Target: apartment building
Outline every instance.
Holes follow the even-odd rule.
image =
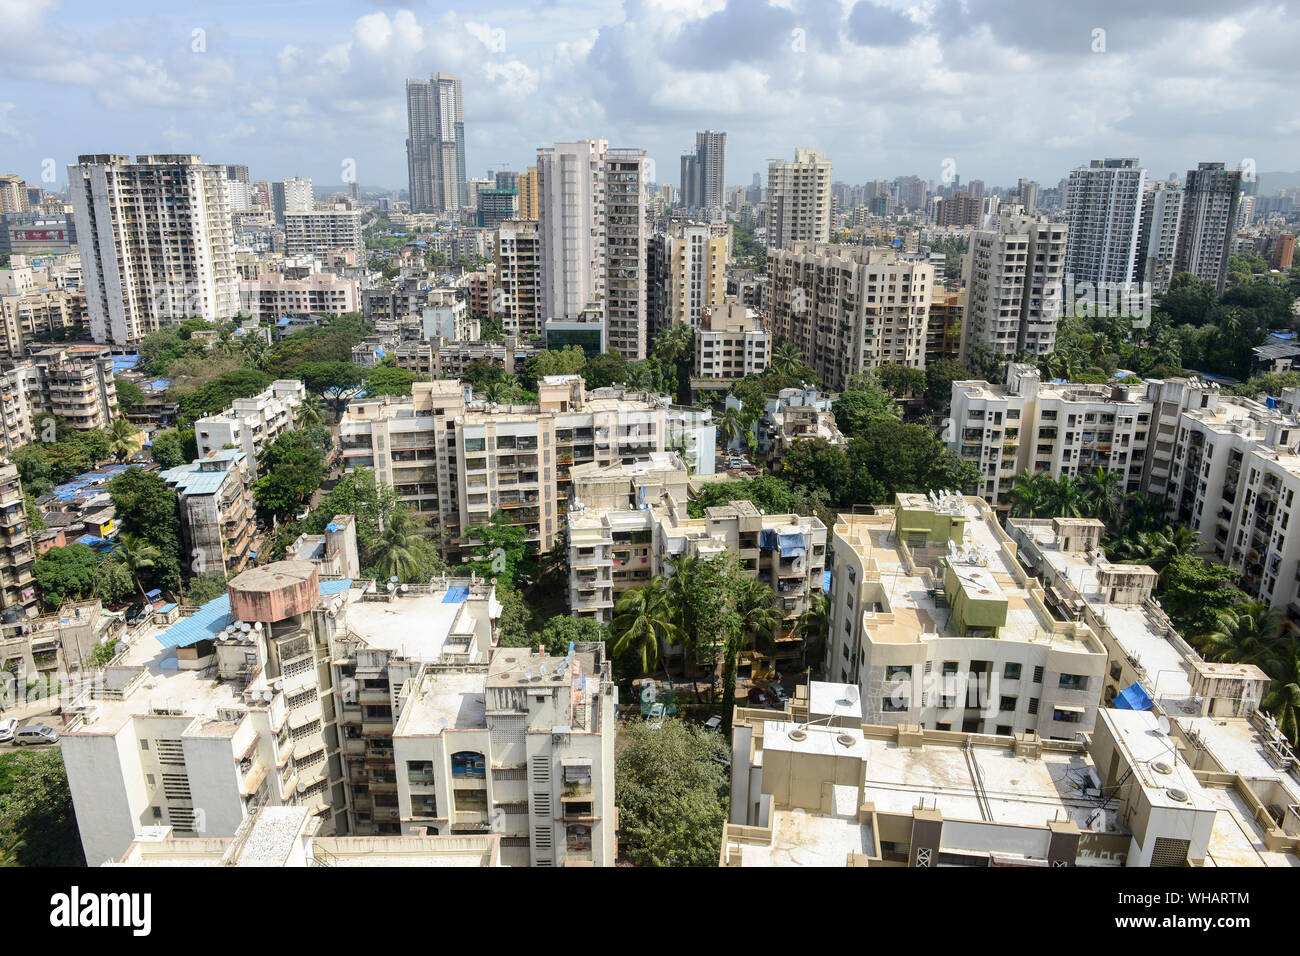
[[[724,207],[724,191],[726,187],[726,132],[707,130],[695,133],[695,149],[681,157],[681,202],[689,210],[696,210],[707,213],[720,213]]]
[[[960,344],[967,297],[966,291],[947,290],[937,286],[932,289],[927,325],[925,351],[925,366],[943,360],[958,360],[960,356]]]
[[[244,453],[250,477],[257,477],[257,462],[262,451],[280,435],[296,428],[300,408],[306,399],[305,385],[297,379],[277,380],[262,392],[252,397],[235,400],[231,407],[216,415],[198,419],[195,423],[198,456],[203,459],[231,444]]]
[[[540,335],[546,317],[542,311],[540,280],[541,254],[538,221],[525,219],[502,222],[497,230],[496,261],[499,294],[495,298],[489,315],[500,320],[507,334],[518,335]],[[536,182],[534,175],[533,188],[535,194]]]
[[[29,408],[33,429],[40,415],[55,415],[76,430],[106,429],[118,412],[112,352],[108,347],[91,345],[48,346],[30,350],[30,358],[7,373],[6,378],[13,384],[15,400],[20,389]]]
[[[762,414],[755,424],[758,454],[769,467],[773,467],[782,460],[796,442],[821,439],[841,448],[849,442],[838,429],[833,412],[835,398],[824,394],[814,386],[781,389],[775,397],[768,398]]]
[[[4,612],[5,619],[35,615],[38,603],[32,571],[35,555],[26,509],[26,504],[17,466],[6,462],[0,462],[0,612]]]
[[[468,204],[461,78],[451,74],[435,73],[427,80],[408,79],[406,83],[408,126],[407,143],[410,207],[412,213],[454,213],[462,206]]]
[[[1214,283],[1218,292],[1223,292],[1241,195],[1242,170],[1227,170],[1223,163],[1199,163],[1197,169],[1188,171],[1184,185],[1183,208],[1174,271],[1190,273],[1200,278]]]
[[[587,462],[610,464],[684,444],[698,474],[713,473],[715,432],[710,411],[672,405],[667,397],[610,388],[587,393],[579,376],[552,376],[540,380],[536,405],[501,406],[470,402],[459,381],[416,382],[409,398],[380,397],[352,401],[344,414],[340,431],[344,470],[372,469],[378,481],[393,485],[402,501],[420,513],[435,515],[453,541],[454,551],[473,540],[473,528],[486,523],[497,510],[505,511],[508,522],[525,527],[528,540],[545,552],[562,530],[571,465]]]
[[[136,342],[148,332],[195,317],[221,322],[233,316],[239,309],[238,280],[224,166],[203,163],[198,155],[141,155],[132,164],[126,155],[82,155],[68,170],[91,332],[95,341],[126,345]]]
[[[270,203],[276,225],[284,228],[287,214],[311,212],[315,207],[312,179],[304,177],[293,177],[270,184]]]
[[[981,226],[982,210],[982,197],[974,197],[965,191],[960,191],[949,197],[939,197],[935,218],[936,225],[943,227],[977,227]]]
[[[224,577],[243,570],[248,561],[256,522],[248,455],[243,450],[227,449],[213,452],[191,463],[162,471],[159,475],[177,495],[183,555],[191,570],[197,573],[219,573]]]
[[[0,214],[20,214],[30,211],[26,182],[19,176],[15,174],[0,175]]]
[[[1295,866],[1298,827],[1291,810],[1278,823],[1264,801],[1284,798],[1290,791],[1256,745],[1245,765],[1225,772],[1214,759],[1193,748],[1177,726],[1165,730],[1153,714],[1123,709],[1100,710],[1095,731],[1083,741],[1045,740],[1032,732],[996,736],[865,722],[854,685],[813,682],[788,712],[736,707],[733,725],[731,810],[721,838],[720,866],[995,867]],[[1255,770],[1267,770],[1265,780],[1249,779]]]
[[[152,623],[139,630],[97,679],[71,687],[60,744],[85,855],[90,866],[121,858],[146,826],[169,826],[177,833],[230,838],[260,806],[305,806],[329,832],[347,832],[346,808],[335,809],[335,799],[345,799],[335,717],[340,709],[333,684],[332,653],[346,633],[350,581],[322,580],[311,562],[284,561],[245,571],[230,581],[227,594],[170,623]]]
[[[647,356],[645,276],[647,243],[645,180],[646,151],[642,149],[610,149],[606,140],[584,140],[538,151],[539,230],[541,258],[541,306],[544,319],[570,320],[579,316],[593,301],[600,300],[604,307],[607,344],[631,361]]]
[[[14,359],[25,357],[29,345],[43,338],[84,323],[85,319],[85,296],[83,292],[51,288],[45,288],[12,295],[0,295],[0,352]]]
[[[770,337],[759,314],[736,301],[720,301],[705,310],[695,332],[694,374],[696,378],[729,381],[762,372],[769,364],[771,352]]]
[[[415,832],[408,836],[329,837],[319,835],[320,819],[301,806],[262,806],[245,819],[232,837],[178,837],[172,827],[147,827],[114,865],[128,867],[325,867],[338,868],[388,866],[449,867],[499,867],[501,837],[494,834],[435,836]]]
[[[1062,290],[1065,265],[1067,228],[1064,224],[1018,215],[1003,216],[996,229],[973,231],[963,273],[968,298],[962,328],[961,359],[965,364],[974,349],[982,346],[997,355],[1013,357],[1024,350],[1043,355],[1054,350],[1057,323],[1063,312]]]
[[[120,638],[126,631],[121,614],[106,613],[99,599],[71,601],[61,604],[55,612],[0,623],[0,683],[0,706],[7,708],[18,705],[28,682],[42,680],[48,676],[57,683],[57,676],[86,668],[92,655],[100,644]]]
[[[1134,273],[1136,279],[1150,284],[1154,293],[1159,294],[1167,291],[1174,272],[1183,207],[1183,189],[1176,183],[1152,181],[1147,183],[1144,194],[1140,235]]]
[[[1068,227],[1065,266],[1065,274],[1071,276],[1074,284],[1087,283],[1126,286],[1140,278],[1134,271],[1139,259],[1139,242],[1146,189],[1146,170],[1138,165],[1138,159],[1091,160],[1089,166],[1077,168],[1071,172],[1065,187],[1064,204],[1064,220]]]
[[[1105,650],[1086,623],[1055,620],[1045,605],[1043,591],[1018,563],[1014,544],[982,499],[951,494],[913,495],[899,493],[896,506],[873,515],[840,514],[834,529],[829,639],[823,673],[858,687],[865,722],[1007,736],[1032,732],[1043,738],[1072,740],[1094,730],[1107,658]]]
[[[826,528],[816,516],[764,514],[750,501],[741,500],[705,509],[704,518],[692,519],[687,512],[688,473],[676,453],[662,453],[633,464],[576,466],[571,472],[573,501],[567,519],[570,576],[569,603],[572,614],[609,623],[620,595],[658,575],[672,575],[673,561],[687,556],[708,559],[727,552],[735,553],[747,573],[773,588],[783,621],[774,655],[748,651],[740,662],[745,671],[798,670],[804,666],[803,640],[792,633],[795,624],[821,586],[825,562]]]
[[[259,322],[272,322],[287,314],[306,313],[328,315],[339,315],[360,311],[360,297],[357,281],[325,272],[314,272],[301,278],[288,278],[284,273],[271,273],[239,282],[240,308]]]
[[[934,280],[934,268],[926,262],[903,259],[885,248],[794,242],[768,253],[769,295],[772,330],[799,348],[806,363],[816,371],[828,388],[842,390],[851,377],[882,364],[901,364],[920,369],[924,365],[929,307]]]
[[[950,432],[947,437],[949,450],[976,465],[983,476],[978,494],[991,504],[1003,509],[1017,477],[1026,472],[1075,477],[1100,469],[1118,473],[1128,494],[1143,489],[1149,454],[1156,438],[1152,424],[1152,405],[1145,395],[1151,386],[1122,386],[1061,384],[1043,385],[1036,367],[1013,362],[1008,367],[1006,385],[994,386],[982,381],[953,382]]]
[[[706,224],[689,222],[671,222],[666,233],[651,240],[659,247],[658,252],[650,252],[651,258],[662,263],[661,268],[651,275],[650,282],[663,286],[648,293],[660,311],[655,317],[655,331],[681,324],[697,329],[701,327],[704,314],[709,310],[722,304],[726,290],[727,238],[725,233]]]
[[[397,793],[402,830],[406,835],[418,828],[438,834],[493,832],[500,835],[501,865],[534,866],[614,866],[617,851],[614,767],[617,692],[603,642],[571,644],[567,656],[555,657],[527,648],[495,648],[488,663],[453,666],[426,665],[416,677],[404,685],[398,702],[401,715],[393,732],[393,757],[398,768]]]
[[[361,229],[361,211],[350,209],[315,209],[310,211],[286,212],[284,216],[285,252],[286,257],[324,258],[340,251],[350,254],[352,264],[364,264],[365,250]]]
[[[788,248],[795,242],[828,243],[830,239],[832,163],[824,152],[806,148],[796,148],[794,162],[772,159],[768,167],[767,220],[767,245],[771,248]]]

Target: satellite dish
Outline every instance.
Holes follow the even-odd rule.
[[[548,672],[547,665],[543,663],[540,667],[540,672],[543,677],[547,676]]]
[[[263,625],[260,621],[253,624],[253,631],[260,633],[263,629]]]
[[[387,585],[387,589],[390,593],[394,591],[396,587],[394,583],[390,581]]]
[[[1169,719],[1165,716],[1161,715],[1157,720],[1157,730],[1163,735],[1167,736],[1170,732],[1171,727]]]

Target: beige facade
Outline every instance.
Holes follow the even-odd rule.
[[[256,528],[252,483],[247,454],[241,450],[220,450],[189,464],[162,471],[160,475],[177,494],[184,561],[194,573],[217,573],[224,576],[243,570],[248,561],[250,547]]]
[[[241,309],[249,313],[259,322],[272,322],[288,313],[304,313],[330,315],[338,315],[360,311],[358,284],[355,280],[341,278],[331,273],[322,272],[295,279],[286,278],[282,273],[272,273],[240,282],[240,297]]]
[[[218,415],[198,419],[195,423],[198,454],[202,459],[231,445],[244,452],[249,473],[257,477],[257,460],[264,449],[282,434],[296,428],[301,406],[306,398],[305,386],[297,379],[276,380],[264,391],[248,398],[236,400],[232,406]]]
[[[798,347],[804,358],[830,389],[844,389],[850,378],[884,363],[924,368],[927,340],[927,324],[935,271],[928,262],[902,259],[886,248],[796,242],[769,253],[768,270],[770,281],[768,296],[773,331]]]
[[[497,509],[504,511],[510,523],[524,526],[529,541],[546,551],[562,529],[571,465],[589,461],[608,464],[665,450],[675,441],[685,441],[699,471],[713,470],[713,428],[710,412],[671,405],[666,397],[607,388],[588,394],[579,376],[554,376],[540,381],[538,405],[499,406],[468,402],[462,385],[455,381],[416,382],[410,399],[377,398],[352,401],[344,414],[340,436],[345,470],[373,469],[378,481],[393,485],[401,499],[420,513],[435,515],[456,548],[473,540],[473,528],[488,522]]]
[[[830,633],[823,673],[859,688],[864,721],[883,724],[919,724],[927,728],[1002,735],[1032,731],[1044,738],[1071,740],[1093,729],[1108,655],[1086,623],[1056,621],[1044,603],[1044,592],[1017,562],[1015,546],[982,499],[945,494],[934,496],[899,494],[896,508],[872,515],[840,515],[833,532],[834,574],[830,596]]]
[[[770,359],[770,337],[758,314],[736,301],[726,302],[719,299],[719,303],[704,310],[701,321],[695,332],[695,364],[694,373],[697,378],[732,380],[759,373],[766,369]]]
[[[35,553],[26,511],[25,500],[17,467],[6,462],[0,462],[0,610],[20,609],[22,616],[34,615],[38,603],[32,573]]]
[[[502,222],[497,231],[496,261],[498,284],[498,292],[489,311],[481,313],[500,320],[507,334],[521,335],[540,334],[546,317],[541,308],[540,272],[541,262],[539,227],[537,221],[524,218]],[[534,173],[533,186],[535,203],[536,178]],[[523,181],[521,176],[521,197],[523,189]]]
[[[667,306],[666,325],[671,326],[685,324],[696,330],[703,327],[705,314],[723,304],[726,287],[727,238],[707,225],[698,223],[671,223],[667,235]]]
[[[286,212],[284,216],[285,244],[285,255],[291,257],[311,257],[322,258],[340,249],[352,254],[354,264],[361,264],[365,261],[364,244],[361,233],[361,210],[319,210]]]

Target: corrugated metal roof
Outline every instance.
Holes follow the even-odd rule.
[[[229,596],[225,595],[205,604],[193,615],[183,619],[167,630],[154,637],[164,647],[186,647],[205,639],[212,639],[232,621]],[[320,592],[324,597],[348,590],[352,583],[351,579],[320,581]]]

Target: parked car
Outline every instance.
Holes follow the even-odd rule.
[[[20,729],[15,733],[12,741],[14,746],[38,744],[51,744],[57,742],[59,735],[55,729],[44,725],[28,725]]]
[[[761,706],[766,706],[768,698],[761,688],[755,686],[750,688],[748,696],[751,702],[755,703]]]
[[[126,613],[125,622],[132,625],[144,617],[146,609],[144,604],[137,602],[129,607]]]
[[[781,684],[774,682],[769,685],[767,692],[774,700],[778,705],[782,705],[789,699],[789,695]]]
[[[12,740],[18,725],[17,718],[0,718],[0,742],[6,742]]]

